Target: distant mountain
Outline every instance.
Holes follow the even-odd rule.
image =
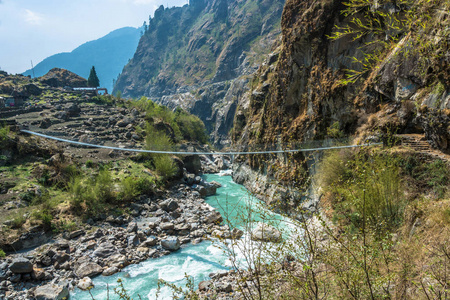
[[[88,78],[91,67],[95,66],[97,74],[100,80],[100,85],[107,88],[111,94],[113,86],[113,79],[116,79],[123,68],[133,56],[137,47],[140,37],[140,28],[125,27],[116,30],[99,39],[85,43],[75,49],[69,53],[61,53],[53,55],[45,59],[34,67],[34,72],[36,77],[42,76],[55,67],[69,70],[85,78]],[[34,75],[31,69],[23,73],[23,75]]]

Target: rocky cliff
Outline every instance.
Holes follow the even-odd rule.
[[[235,144],[250,148],[254,147],[281,148],[291,144],[312,140],[322,140],[339,135],[357,136],[360,140],[369,135],[384,135],[389,132],[404,133],[421,133],[439,149],[449,151],[449,129],[450,89],[448,78],[450,57],[448,46],[449,31],[448,4],[444,1],[436,1],[428,8],[424,3],[414,8],[414,22],[401,24],[395,31],[388,24],[395,18],[411,17],[412,6],[399,7],[393,2],[385,1],[375,8],[369,4],[349,13],[348,6],[337,0],[309,1],[287,0],[282,17],[282,40],[278,55],[267,58],[253,79],[252,91],[242,98],[236,113],[232,134]],[[309,159],[300,153],[295,155],[238,157],[234,172],[235,179],[257,193],[263,198],[273,201],[283,199],[287,187],[300,189],[307,177]],[[351,22],[356,18],[361,19],[365,30],[359,37],[356,29],[359,25]],[[375,32],[374,18],[382,21]],[[339,34],[348,29],[355,34]],[[348,70],[353,70],[354,77],[348,77]],[[383,41],[382,47],[377,45],[376,41]],[[357,60],[365,61],[367,65],[359,64]]]
[[[284,0],[271,1],[267,0],[196,0],[183,7],[166,8],[162,6],[156,10],[147,30],[141,39],[134,57],[124,69],[115,86],[115,91],[121,91],[124,96],[129,97],[148,96],[170,107],[182,106],[199,115],[205,123],[217,145],[226,138],[231,127],[237,101],[237,97],[232,95],[243,93],[247,88],[245,76],[252,74],[257,70],[265,54],[269,53],[274,42],[278,38],[280,30],[280,21]]]

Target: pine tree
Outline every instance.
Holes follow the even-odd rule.
[[[100,86],[99,78],[98,77],[96,73],[95,67],[93,65],[90,71],[90,74],[88,78],[87,83],[89,87],[96,87]]]

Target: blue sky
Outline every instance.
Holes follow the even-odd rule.
[[[138,27],[161,5],[172,7],[187,4],[188,0],[0,0],[0,69],[14,74],[21,73],[30,68],[32,60],[35,65],[50,55],[62,52],[69,52],[85,42],[99,38],[116,29],[127,26]]]

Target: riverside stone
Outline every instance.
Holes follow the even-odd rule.
[[[174,228],[174,224],[170,222],[165,222],[160,224],[160,228],[163,230],[173,230]]]
[[[175,251],[179,249],[181,244],[179,239],[177,238],[179,237],[168,237],[166,238],[161,240],[161,245],[164,249],[172,251]]]
[[[117,252],[116,251],[115,247],[112,244],[108,243],[104,243],[100,245],[99,246],[93,253],[94,256],[99,256],[97,257],[105,258]]]
[[[142,244],[143,247],[151,247],[156,245],[157,243],[157,238],[154,236],[149,236]]]
[[[29,273],[33,271],[33,266],[31,262],[27,259],[23,257],[18,257],[14,259],[9,267],[10,271],[16,274],[20,274]]]
[[[34,296],[36,300],[60,300],[64,298],[68,299],[69,295],[69,292],[67,288],[60,285],[52,284],[46,284],[48,285],[41,286],[35,289]]]
[[[115,267],[110,267],[104,270],[102,273],[103,276],[110,276],[118,272],[119,270],[118,268],[114,266]]]
[[[169,212],[175,211],[179,206],[177,202],[172,199],[168,199],[164,201],[159,205],[164,211]]]
[[[90,277],[85,277],[81,279],[80,280],[77,285],[78,288],[82,290],[87,290],[92,287],[94,287],[94,285]]]
[[[220,212],[216,211],[212,211],[214,212],[209,213],[207,217],[205,218],[205,222],[208,224],[217,224],[222,222],[223,220],[222,216],[221,216]]]
[[[132,222],[128,224],[127,228],[127,232],[131,233],[133,232],[137,232],[138,228],[138,226],[136,222]]]
[[[100,274],[104,271],[103,270],[101,266],[93,262],[88,262],[80,265],[75,272],[75,273],[79,278],[90,277]]]

